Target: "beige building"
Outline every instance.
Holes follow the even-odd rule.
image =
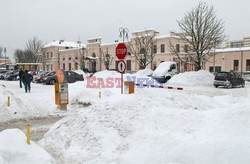
[[[205,68],[211,72],[213,72],[213,68],[215,67],[215,72],[222,71],[228,71],[233,70],[237,72],[246,72],[250,71],[250,47],[244,47],[240,48],[233,48],[217,49],[215,53],[216,54],[211,55],[210,59],[206,62],[206,66]]]
[[[46,45],[42,48],[42,56],[43,70],[48,71],[54,71],[60,68],[60,69],[69,70],[79,69],[80,57],[81,53],[82,55],[85,47],[87,47],[85,45],[80,43],[81,42],[74,43],[76,42],[70,42],[62,40],[58,40],[60,41],[55,41]]]
[[[237,40],[226,42],[226,48],[235,48],[246,47],[250,47],[250,37],[245,37],[241,40]]]
[[[115,70],[116,66],[116,63],[118,60],[115,54],[115,49],[119,42],[117,41],[110,43],[103,43],[102,38],[98,37],[99,38],[88,39],[86,45],[84,45],[79,42],[75,43],[61,40],[62,41],[55,41],[51,43],[46,45],[43,49],[43,55],[44,59],[43,65],[43,69],[47,71],[53,71],[59,68],[65,70],[75,70],[80,69],[91,72],[100,71],[106,69],[105,64],[108,60],[110,62],[109,67],[110,70]],[[189,64],[183,63],[174,55],[170,51],[170,43],[175,50],[180,54],[182,54],[185,61],[189,61],[190,59],[184,57],[188,52],[189,49],[188,44],[175,37],[169,36],[160,36],[158,31],[153,30],[146,30],[132,33],[131,42],[134,38],[145,35],[155,35],[156,42],[153,48],[153,52],[155,55],[155,57],[151,63],[146,67],[154,70],[161,62],[168,61],[176,61],[178,64],[180,72],[191,71],[195,70],[194,64]],[[229,48],[219,49],[214,53],[212,53],[208,61],[204,62],[202,66],[204,70],[214,71],[213,69],[215,66],[215,72],[220,71],[227,71],[234,70],[240,72],[250,71],[250,45],[249,47],[235,48]],[[137,71],[140,69],[140,65],[134,55],[129,51],[128,54],[124,60],[127,64],[127,71]],[[247,38],[244,38],[246,43],[245,44],[247,47]]]

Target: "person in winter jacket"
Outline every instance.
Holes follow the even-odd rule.
[[[22,76],[22,78],[21,78],[25,87],[25,92],[27,93],[28,90],[30,93],[31,88],[31,84],[30,86],[32,79],[33,81],[33,76],[31,74],[30,75],[26,69],[24,73]]]
[[[19,74],[19,78],[20,88],[22,88],[22,78],[21,80],[23,73],[24,75],[24,71],[21,69],[20,68]]]

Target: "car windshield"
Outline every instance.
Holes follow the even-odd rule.
[[[218,72],[216,76],[219,77],[227,77],[228,75],[228,73],[224,72],[219,72],[219,74]]]

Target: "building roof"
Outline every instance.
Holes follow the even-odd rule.
[[[48,44],[47,44],[42,48],[55,47],[62,47],[77,48],[86,48],[86,45],[81,43],[82,44],[74,43],[76,42],[64,41],[57,40],[55,41],[54,41]]]
[[[222,52],[235,52],[246,51],[250,51],[250,47],[243,47],[239,48],[228,48],[220,49],[216,49],[216,52],[219,52],[217,53]]]

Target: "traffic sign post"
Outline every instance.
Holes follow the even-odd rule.
[[[125,73],[126,69],[126,63],[122,60],[126,57],[127,53],[127,48],[125,44],[123,43],[119,43],[116,48],[116,55],[118,59],[120,59],[119,63],[118,61],[116,67],[118,72],[122,73],[121,74],[121,94],[123,94],[123,74]]]

